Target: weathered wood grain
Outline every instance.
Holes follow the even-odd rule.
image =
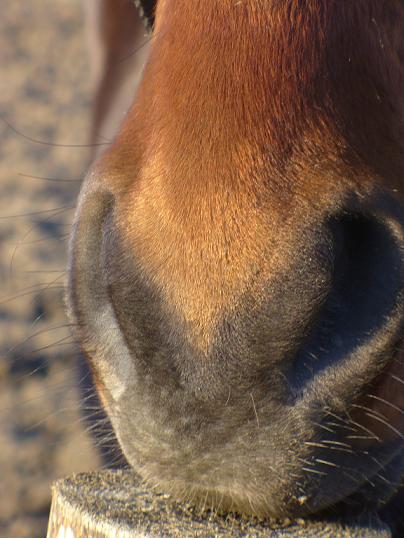
[[[245,520],[234,515],[222,516],[208,512],[203,514],[195,510],[191,506],[172,502],[168,496],[147,491],[141,485],[138,477],[130,471],[101,471],[103,472],[81,474],[56,482],[53,487],[53,499],[47,538],[155,538],[160,537],[211,538],[215,537],[242,538],[391,538],[390,531],[374,516],[367,514],[356,520],[343,523],[332,521],[299,522],[282,527],[270,521]]]

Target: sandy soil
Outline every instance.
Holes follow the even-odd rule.
[[[80,418],[75,361],[77,354],[65,318],[62,296],[67,235],[78,188],[89,159],[89,148],[70,147],[87,143],[90,117],[91,89],[81,0],[40,0],[28,1],[2,0],[0,23],[0,422],[0,536],[4,538],[45,537],[52,479],[75,471],[90,470],[100,463]]]

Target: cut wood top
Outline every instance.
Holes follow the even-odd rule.
[[[233,514],[223,516],[207,512],[202,514],[197,510],[186,504],[175,503],[168,495],[155,493],[147,490],[142,486],[139,477],[130,471],[99,471],[101,472],[79,474],[56,482],[53,487],[53,498],[47,538],[155,538],[160,537],[209,538],[213,537],[248,538],[391,538],[391,533],[375,515],[365,514],[358,518],[343,523],[336,521],[300,521],[285,527],[270,521],[259,521],[255,519],[245,519]]]

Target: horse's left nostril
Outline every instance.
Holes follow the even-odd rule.
[[[334,288],[330,298],[334,311],[335,329],[341,335],[351,335],[355,340],[355,334],[369,335],[379,328],[396,309],[401,299],[401,294],[403,286],[403,256],[401,238],[396,235],[388,222],[370,217],[359,215],[347,215],[338,222],[341,231],[340,236],[342,243],[336,258]]]
[[[404,245],[402,221],[396,211],[389,213],[372,214],[368,213],[348,212],[330,221],[334,245],[335,260],[332,287],[314,326],[296,359],[291,376],[300,388],[307,383],[314,383],[317,376],[325,388],[324,378],[328,375],[338,380],[337,371],[345,369],[350,374],[340,379],[347,377],[345,394],[353,396],[358,393],[367,382],[371,382],[392,358],[403,335],[404,315]],[[330,391],[338,392],[335,387],[330,387]]]

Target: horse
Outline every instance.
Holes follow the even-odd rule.
[[[151,32],[149,56],[132,103],[111,143],[97,156],[82,186],[70,242],[67,293],[68,312],[92,370],[97,391],[127,461],[149,485],[203,507],[277,519],[306,517],[329,512],[386,510],[403,498],[399,490],[404,470],[403,330],[404,318],[404,5],[401,0],[220,0],[162,0],[137,3]],[[116,57],[142,41],[141,25],[116,6],[109,12],[107,45]],[[97,129],[114,102],[113,76],[105,75],[97,106]]]

